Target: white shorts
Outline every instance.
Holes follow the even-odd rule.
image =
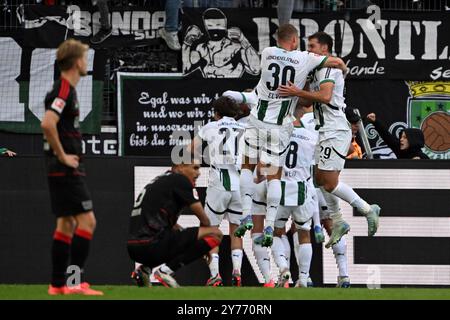
[[[263,181],[255,185],[255,189],[252,200],[252,207],[251,211],[252,215],[259,215],[264,216],[266,215],[267,197],[267,182],[268,181],[264,180]]]
[[[318,166],[319,169],[327,171],[341,171],[344,167],[346,158],[350,145],[352,137],[351,130],[339,130],[335,131],[328,131],[319,133],[319,142],[316,147],[315,154],[315,162]]]
[[[244,135],[244,155],[251,159],[257,159],[265,164],[270,164],[277,167],[282,167],[283,165],[293,128],[293,124],[284,125],[282,126],[263,122],[250,115]]]
[[[300,206],[279,206],[275,223],[275,228],[285,228],[286,223],[291,216],[297,229],[308,231],[311,229],[311,225],[312,219],[314,212],[318,210],[318,200],[317,195],[315,189],[312,185],[313,184],[308,182],[306,191],[307,195],[304,204]]]
[[[205,211],[209,218],[212,226],[219,226],[224,218],[233,224],[239,225],[242,218],[242,211],[240,194],[240,190],[233,191],[229,191],[221,190],[217,188],[213,187],[208,187],[206,193],[205,207]]]

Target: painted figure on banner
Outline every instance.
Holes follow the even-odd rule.
[[[205,32],[204,34],[197,25],[190,25],[185,33],[182,48],[183,72],[185,75],[200,70],[204,78],[240,78],[245,72],[251,75],[258,75],[260,72],[260,59],[257,51],[251,44],[240,29],[237,27],[228,28],[227,17],[220,9],[214,8],[209,8],[203,12],[203,21]]]

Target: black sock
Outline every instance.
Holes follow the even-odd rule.
[[[66,272],[68,265],[70,253],[71,241],[72,240],[69,236],[65,235],[61,232],[55,231],[54,235],[54,239],[52,245],[52,274],[51,285],[55,287],[63,287],[66,283]]]
[[[208,236],[196,241],[192,246],[185,251],[185,253],[180,255],[171,261],[166,264],[171,270],[175,271],[183,266],[188,264],[205,255],[212,249],[219,245],[220,241],[216,238],[211,236]]]
[[[71,265],[75,265],[79,267],[83,271],[85,264],[89,251],[90,244],[92,237],[91,233],[87,231],[79,229],[76,229],[72,242],[71,253]]]

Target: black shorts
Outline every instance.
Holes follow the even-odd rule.
[[[57,217],[62,217],[73,216],[93,210],[93,205],[89,190],[85,181],[85,177],[81,176],[66,176],[62,177],[48,177],[49,188],[51,201],[52,212]]]
[[[181,231],[167,230],[163,232],[161,238],[156,241],[149,243],[144,242],[140,243],[128,242],[128,250],[130,258],[134,261],[145,265],[151,268],[155,267],[164,263],[170,262],[173,259],[186,251],[190,247],[194,245],[197,240],[199,227],[194,227],[192,228],[187,228]]]

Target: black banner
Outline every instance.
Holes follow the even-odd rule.
[[[122,73],[119,77],[119,96],[118,100],[119,112],[119,137],[122,155],[141,155],[169,157],[176,140],[172,136],[175,131],[189,131],[191,138],[195,131],[194,122],[198,121],[201,126],[212,119],[213,113],[211,102],[227,90],[236,90],[241,91],[255,86],[256,81],[249,79],[217,79],[213,80],[192,78],[191,80],[147,74],[136,74]],[[350,80],[346,84],[346,100],[347,106],[359,109],[363,117],[372,112],[384,123],[391,133],[398,137],[401,131],[406,127],[420,128],[425,132],[425,151],[433,159],[448,159],[450,155],[448,143],[450,128],[450,82],[410,82],[395,80],[372,80],[368,81]],[[386,145],[372,124],[366,123],[366,130],[375,158],[391,158],[395,156]],[[432,130],[423,130],[431,121],[440,121],[438,127]]]
[[[174,135],[178,133],[189,132],[189,136],[193,137],[194,132],[198,127],[212,120],[214,112],[211,106],[212,102],[226,90],[241,90],[254,87],[256,83],[252,80],[216,79],[213,85],[205,79],[194,79],[188,80],[167,75],[163,76],[149,74],[133,75],[123,73],[118,76],[119,89],[118,109],[119,115],[119,138],[121,142],[120,150],[122,155],[170,156],[173,147],[179,143],[179,139]],[[183,140],[183,145],[191,142]]]
[[[48,6],[34,5],[36,6],[25,6],[25,39],[30,46],[41,47],[56,47],[64,40],[68,38],[74,38],[85,42],[100,29],[100,16],[97,7],[80,7],[76,5],[72,5],[67,7],[61,6]],[[133,45],[139,45],[148,44],[160,36],[157,35],[157,30],[164,26],[165,20],[165,12],[154,8],[148,8],[128,7],[124,7],[110,8],[110,19],[113,30],[112,36],[103,42],[100,47],[109,47],[118,48]]]
[[[369,13],[363,10],[320,13],[294,13],[291,22],[300,32],[300,50],[307,50],[307,37],[317,31],[325,31],[335,39],[333,53],[342,57],[347,62],[350,69],[350,78],[365,79],[381,79],[438,80],[450,79],[450,56],[448,37],[450,30],[450,21],[446,12],[391,12],[374,10]],[[180,35],[180,41],[183,45],[183,73],[212,78],[227,78],[254,77],[258,75],[260,66],[259,55],[265,47],[276,45],[275,33],[278,26],[278,22],[276,10],[264,9],[220,9],[214,8],[202,9],[184,8],[182,18],[183,29]],[[97,7],[59,6],[25,6],[25,39],[29,45],[37,47],[55,47],[64,39],[72,37],[87,41],[100,27]],[[110,18],[113,31],[112,36],[102,43],[102,47],[119,47],[147,44],[158,38],[157,30],[164,26],[165,13],[154,8],[128,7],[111,8]]]
[[[366,79],[380,79],[441,80],[450,79],[449,43],[450,21],[446,13],[389,12],[376,10],[369,14],[362,11],[322,13],[318,14],[306,13],[294,13],[291,22],[300,32],[300,50],[307,50],[307,37],[317,31],[325,31],[335,39],[333,54],[340,56],[346,61],[350,69],[349,78]],[[261,9],[222,10],[214,8],[206,9],[185,9],[183,17],[183,73],[203,77],[212,78],[231,77],[235,78],[253,76],[259,73],[259,56],[254,53],[260,54],[265,47],[276,45],[275,33],[278,27],[277,10]]]

